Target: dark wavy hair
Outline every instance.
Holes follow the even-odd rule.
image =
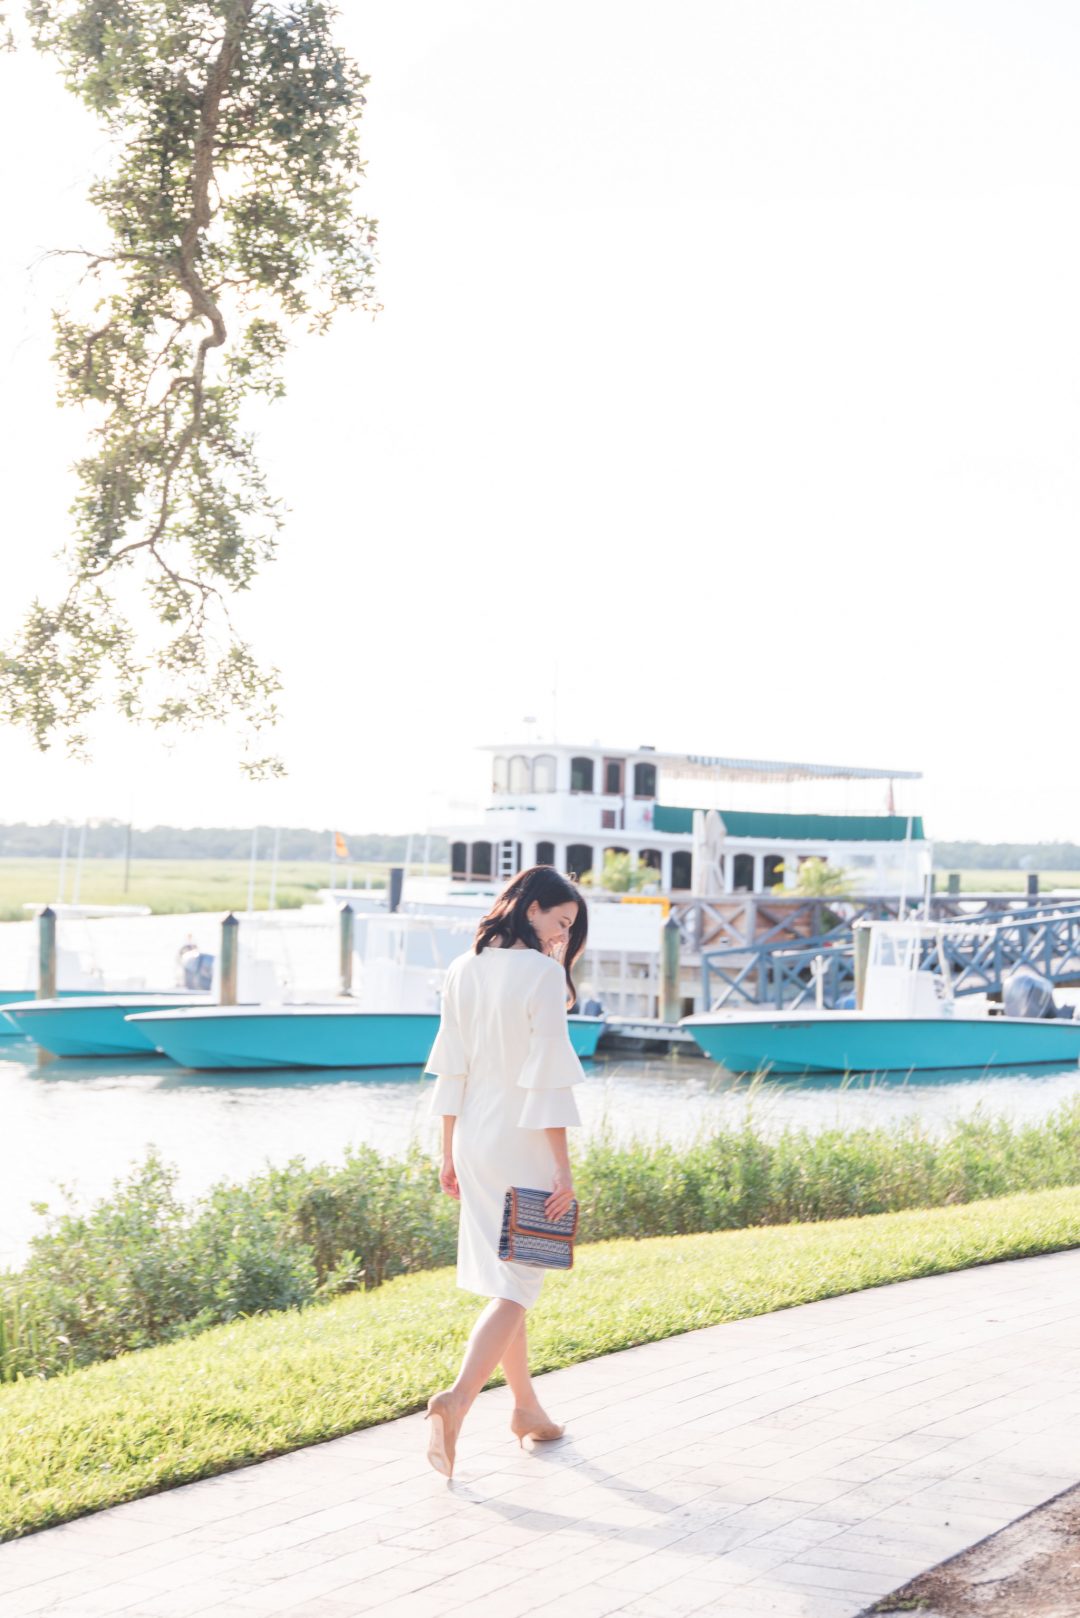
[[[526,914],[535,900],[545,912],[559,904],[573,902],[577,907],[563,962],[569,997],[567,1004],[572,1006],[578,996],[570,970],[585,948],[588,924],[587,910],[584,898],[577,886],[550,865],[537,865],[519,872],[501,892],[493,906],[478,925],[473,948],[477,955],[498,939],[507,948],[519,940],[530,948],[542,952],[540,941]]]

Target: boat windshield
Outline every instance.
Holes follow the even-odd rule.
[[[873,959],[876,966],[911,970],[918,965],[921,939],[914,933],[887,933],[882,931],[877,933]]]

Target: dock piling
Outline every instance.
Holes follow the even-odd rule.
[[[679,992],[680,962],[680,930],[675,917],[669,914],[661,929],[661,997],[660,1020],[670,1023],[677,1023],[681,1015],[681,1001]]]
[[[238,938],[239,920],[231,911],[222,921],[221,936],[220,988],[219,999],[222,1006],[235,1006],[237,1002],[238,978]]]
[[[37,999],[55,999],[57,991],[57,955],[56,912],[47,905],[39,914],[39,960]]]
[[[853,959],[856,1009],[863,1010],[871,935],[869,926],[857,924],[852,928],[853,948]]]
[[[346,902],[340,908],[340,993],[345,996],[352,996],[354,937],[354,914],[351,904]]]

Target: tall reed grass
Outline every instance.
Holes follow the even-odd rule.
[[[190,1207],[177,1197],[177,1172],[153,1150],[88,1211],[70,1207],[49,1218],[21,1271],[0,1273],[0,1381],[51,1376],[129,1351],[195,1335],[208,1327],[249,1315],[302,1307],[349,1291],[375,1288],[391,1277],[451,1265],[456,1251],[457,1203],[440,1192],[436,1164],[415,1140],[402,1157],[385,1157],[369,1146],[350,1150],[341,1166],[308,1165],[300,1158],[241,1183],[222,1182]],[[704,1127],[685,1144],[658,1139],[618,1142],[610,1122],[573,1151],[575,1187],[581,1205],[580,1242],[644,1238],[837,1219],[908,1209],[937,1207],[1080,1183],[1080,1097],[1039,1122],[1022,1124],[978,1111],[932,1131],[922,1120],[847,1130],[770,1129],[753,1108],[739,1128]]]

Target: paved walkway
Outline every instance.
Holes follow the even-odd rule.
[[[522,1454],[508,1430],[510,1394],[504,1387],[484,1393],[470,1412],[451,1485],[424,1460],[426,1425],[418,1414],[211,1480],[172,1490],[0,1547],[0,1618],[254,1618],[260,1614],[304,1618],[443,1618],[595,1618],[614,1612],[625,1618],[761,1618],[852,1618],[874,1599],[1080,1481],[1080,1251],[912,1281],[692,1333],[591,1361],[538,1379],[547,1409],[568,1424],[565,1439]]]

